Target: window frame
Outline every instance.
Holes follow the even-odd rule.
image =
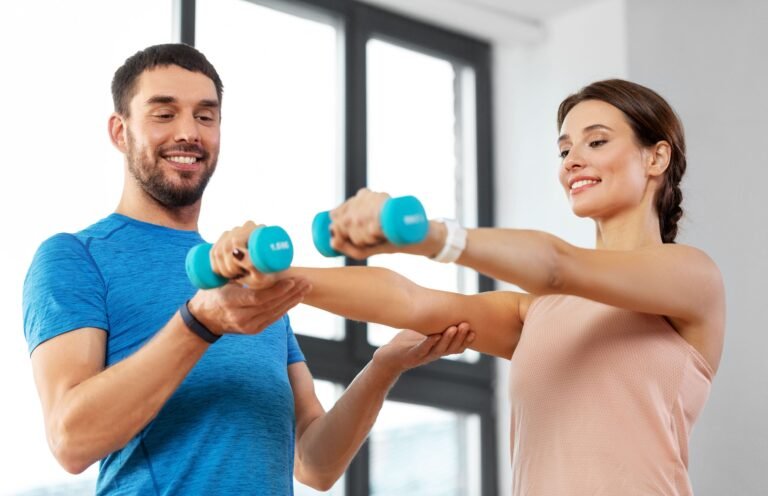
[[[487,42],[352,0],[243,0],[309,18],[316,16],[336,19],[343,31],[344,149],[345,195],[350,197],[367,184],[367,138],[366,43],[373,38],[435,56],[474,71],[475,85],[477,192],[477,226],[484,227],[494,226],[494,199],[492,154],[491,47]],[[476,363],[440,360],[410,371],[403,375],[388,395],[388,399],[480,415],[481,436],[481,494],[497,494],[498,484],[495,386],[495,358],[482,355]],[[345,320],[345,337],[338,341],[309,336],[296,335],[315,378],[336,382],[346,387],[370,360],[376,348],[368,343],[366,323]],[[346,472],[346,495],[365,496],[369,494],[370,456],[366,441]],[[195,0],[174,0],[175,40],[195,46]],[[494,280],[479,275],[478,287],[481,292],[495,289]],[[364,265],[364,261],[345,259],[345,265]],[[458,78],[454,83],[458,91]]]

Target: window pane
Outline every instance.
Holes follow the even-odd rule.
[[[74,477],[59,466],[47,446],[41,408],[33,380],[23,332],[21,302],[23,281],[35,250],[43,240],[60,231],[75,232],[113,212],[119,199],[123,180],[123,156],[113,148],[106,132],[109,115],[113,109],[110,88],[113,73],[127,57],[151,44],[172,42],[172,6],[170,1],[136,0],[127,9],[124,1],[63,2],[59,0],[39,0],[32,2],[0,2],[0,44],[5,71],[0,79],[0,94],[4,95],[3,148],[5,166],[0,186],[3,237],[0,246],[0,258],[7,261],[0,299],[9,311],[4,313],[7,340],[0,349],[0,376],[14,379],[3,382],[3,421],[0,425],[0,494],[93,494],[97,465]]]
[[[415,195],[421,200],[429,217],[457,217],[465,226],[476,226],[476,164],[474,158],[474,109],[470,102],[474,102],[473,72],[445,60],[374,39],[367,43],[368,75],[368,183],[371,189],[388,191],[392,196]],[[477,275],[472,271],[450,264],[440,264],[418,257],[406,255],[385,255],[372,258],[369,264],[391,268],[423,286],[450,291],[473,293],[477,291]],[[396,331],[377,325],[369,325],[369,342],[377,346],[387,341]],[[468,359],[476,359],[477,353],[467,352]]]
[[[480,494],[480,424],[478,415],[446,411],[435,408],[391,401],[386,401],[371,434],[370,441],[371,467],[371,496],[472,496]]]
[[[315,379],[314,382],[316,394],[322,405],[326,411],[330,410],[341,395],[344,389],[341,385],[328,381]],[[343,496],[345,493],[345,476],[342,476],[330,490],[326,492],[320,492],[302,484],[294,479],[294,492],[295,496],[317,496],[321,495],[334,496]]]
[[[331,19],[322,22],[288,14],[241,0],[197,0],[196,44],[217,68],[224,83],[222,142],[219,165],[206,194],[200,225],[206,239],[215,239],[223,232],[250,219],[258,223],[284,226],[294,242],[294,265],[315,266],[342,265],[343,259],[327,259],[315,251],[311,236],[311,222],[315,213],[335,207],[344,199],[341,146],[339,31]],[[343,319],[302,305],[290,312],[295,332],[321,337],[339,339],[343,334]]]

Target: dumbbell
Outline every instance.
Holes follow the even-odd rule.
[[[388,199],[383,205],[379,220],[383,232],[388,241],[399,246],[417,243],[421,241],[426,237],[429,225],[424,208],[420,201],[413,195]],[[331,233],[330,228],[331,220],[329,211],[319,212],[314,218],[312,225],[313,242],[318,251],[327,258],[342,255],[331,247]]]
[[[289,234],[280,226],[263,226],[255,229],[251,234],[248,241],[248,253],[255,268],[262,273],[272,273],[282,271],[290,267],[293,256],[293,247]],[[195,246],[187,253],[185,264],[187,275],[193,285],[200,289],[210,289],[222,286],[227,283],[227,279],[214,272],[211,265],[210,254],[213,245],[209,243],[203,243]]]

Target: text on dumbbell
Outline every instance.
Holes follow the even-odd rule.
[[[404,215],[403,220],[404,224],[409,225],[411,225],[421,223],[425,221],[426,220],[424,216],[420,214],[412,214],[410,215]]]
[[[282,241],[278,242],[270,243],[269,248],[270,246],[270,250],[274,251],[285,250],[290,249],[290,243],[287,241]]]

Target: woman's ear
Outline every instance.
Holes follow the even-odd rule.
[[[648,149],[649,153],[648,172],[650,176],[658,177],[662,175],[667,169],[670,163],[671,157],[671,146],[667,141],[663,140],[657,143]]]

